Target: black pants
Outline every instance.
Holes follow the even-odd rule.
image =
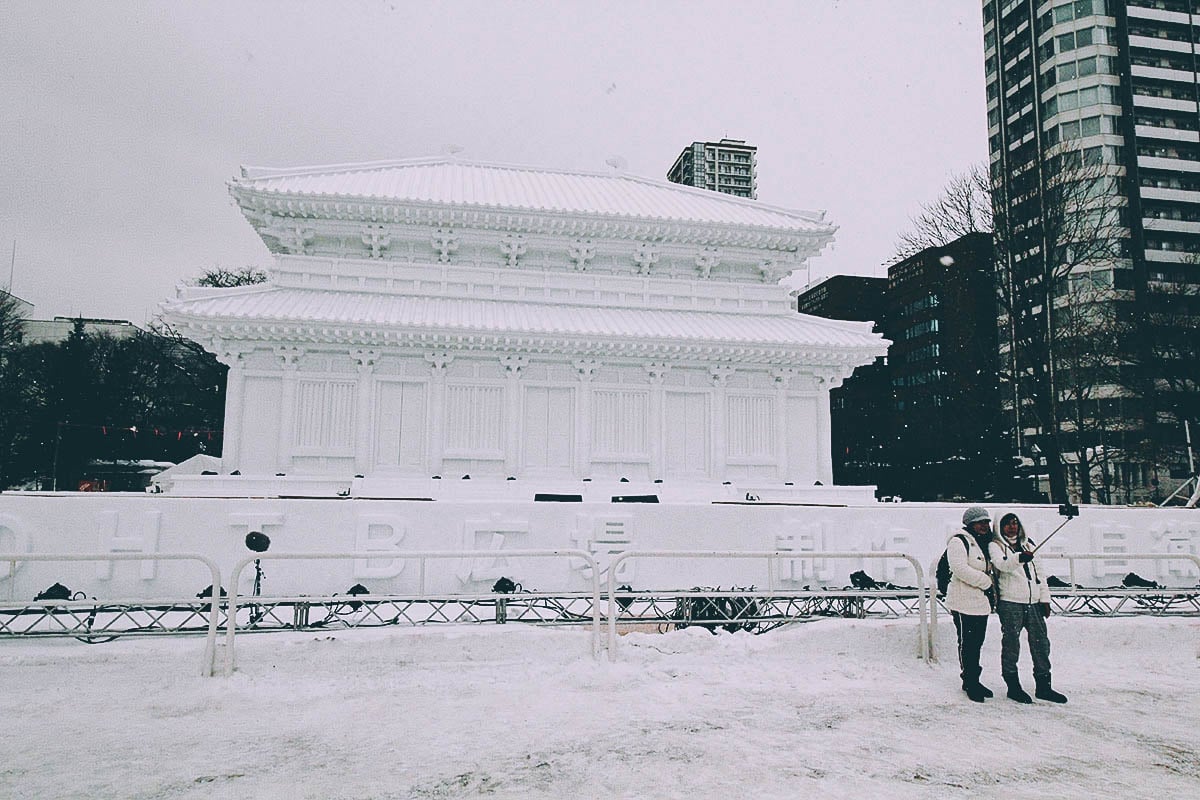
[[[952,612],[958,640],[958,652],[962,681],[964,688],[978,683],[981,672],[980,661],[980,654],[986,635],[988,616],[962,614],[958,612]]]

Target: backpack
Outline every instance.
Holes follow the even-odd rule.
[[[948,559],[948,550],[944,550],[938,563],[936,569],[937,595],[940,599],[945,597],[952,575],[952,573]],[[969,551],[969,546],[965,534],[961,533],[955,535],[962,540],[965,546]]]

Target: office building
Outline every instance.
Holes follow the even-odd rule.
[[[724,138],[717,142],[694,142],[682,151],[666,176],[672,182],[752,199],[757,198],[756,165],[756,147],[741,140]]]
[[[886,356],[879,356],[871,363],[857,367],[841,386],[830,391],[832,470],[834,483],[838,485],[875,485],[882,494],[892,494],[890,409],[891,395]],[[873,322],[873,332],[881,333],[887,298],[888,279],[862,276],[834,275],[803,291],[798,297],[798,309],[801,313],[833,319]]]
[[[1020,487],[1010,485],[1011,473],[1005,454],[995,368],[997,348],[996,303],[993,287],[992,240],[989,234],[974,232],[941,247],[925,249],[888,267],[886,312],[882,332],[891,343],[888,350],[888,375],[891,387],[891,440],[887,448],[893,468],[892,492],[913,500],[989,499],[989,495],[1005,499],[1022,499]]]

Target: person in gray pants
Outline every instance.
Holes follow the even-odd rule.
[[[1035,698],[1063,704],[1068,699],[1052,688],[1051,677],[1050,648],[1046,620],[1051,615],[1050,590],[1036,564],[1030,543],[1016,514],[1008,513],[1001,517],[995,545],[991,547],[992,565],[996,571],[998,594],[997,611],[1002,629],[1001,652],[1002,676],[1008,688],[1007,697],[1019,703],[1031,704],[1032,700],[1021,686],[1018,671],[1021,630],[1026,631],[1036,687]]]

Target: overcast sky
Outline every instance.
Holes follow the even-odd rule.
[[[34,303],[37,319],[65,314],[147,321],[178,284],[214,266],[267,265],[269,253],[236,209],[224,185],[242,165],[291,166],[438,155],[454,143],[465,158],[571,169],[606,171],[605,160],[620,154],[633,174],[662,178],[681,149],[692,141],[734,137],[758,146],[759,200],[791,208],[825,210],[839,229],[835,245],[811,263],[813,279],[830,274],[880,274],[910,216],[936,195],[949,176],[987,158],[980,4],[975,0],[779,0],[775,2],[444,2],[393,0],[353,2],[56,3],[3,0],[0,13],[0,284],[7,285],[15,240],[14,293]]]

